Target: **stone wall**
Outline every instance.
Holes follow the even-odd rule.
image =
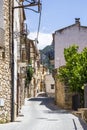
[[[68,87],[67,87],[57,79],[56,78],[55,87],[55,98],[56,104],[60,107],[67,109],[71,109],[72,107],[72,92],[71,94]]]
[[[4,106],[0,106],[0,122],[5,123],[3,122],[7,122],[11,120],[11,73],[10,58],[10,47],[9,49],[10,38],[9,33],[10,35],[9,28],[9,23],[10,25],[9,16],[9,0],[4,0],[4,7],[3,5],[4,13],[4,24],[5,34],[4,39],[5,39],[4,54],[4,58],[2,57],[2,53],[3,49],[0,50],[0,100],[3,105]]]

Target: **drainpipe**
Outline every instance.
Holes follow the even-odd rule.
[[[11,74],[11,122],[15,121],[14,120],[14,54],[13,52],[14,48],[13,50],[14,46],[13,47],[14,43],[13,32],[13,8],[12,8],[14,4],[13,1],[14,0],[10,1],[12,0],[9,0],[9,23],[10,21],[9,26],[9,44],[10,56],[10,60]],[[12,17],[11,18],[11,16],[12,16]],[[11,23],[11,24],[10,25],[10,23]],[[10,32],[11,32],[11,33],[10,34]]]
[[[14,1],[12,1],[12,45],[11,50],[12,48],[11,53],[12,53],[11,60],[11,76],[12,80],[11,78],[12,82],[11,93],[12,93],[11,104],[11,122],[15,121],[14,120],[14,7],[13,9],[14,5]]]

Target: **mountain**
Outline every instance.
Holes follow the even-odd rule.
[[[53,44],[51,45],[49,45],[44,48],[45,49],[40,50],[40,59],[42,64],[48,68],[51,73],[52,71],[52,70],[54,67],[53,60],[54,62],[54,48]]]

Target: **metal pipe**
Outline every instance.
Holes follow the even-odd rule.
[[[37,6],[39,4],[37,3],[32,3],[30,4],[18,6],[15,6],[14,9],[19,8],[23,8],[33,6]]]
[[[12,96],[11,109],[11,120],[13,123],[14,119],[14,8],[13,10],[14,3],[12,3],[12,62],[11,71],[12,85],[12,89],[11,87],[12,92]]]
[[[11,29],[9,25],[9,47],[10,57],[10,61],[9,65],[11,69],[11,61],[12,63],[11,57],[11,53],[12,55],[11,50],[11,44],[12,42],[11,35],[10,31],[11,33]],[[11,4],[10,0],[9,1],[9,22],[11,22],[10,15],[11,17],[10,13],[11,14],[10,8],[11,10]],[[10,118],[12,114],[10,111]],[[12,105],[12,100],[11,102],[11,107]],[[5,51],[5,53],[6,53],[6,52]],[[10,85],[11,85],[11,84],[10,83]],[[11,92],[12,92],[12,91],[11,90]]]

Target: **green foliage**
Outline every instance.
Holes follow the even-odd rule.
[[[27,86],[30,82],[33,76],[34,71],[33,70],[32,66],[28,66],[26,72],[26,77],[25,86]]]
[[[71,59],[71,58],[73,55],[74,53],[74,55],[77,54],[78,46],[74,45],[72,47],[66,48],[64,50],[64,55],[66,62]]]
[[[64,49],[64,56],[66,61],[66,65],[59,68],[58,78],[62,81],[67,85],[70,87],[71,91],[78,92],[82,93],[83,91],[83,87],[86,82],[87,84],[87,48],[83,48],[85,49],[80,53],[78,51],[78,46],[74,45],[66,49]]]

